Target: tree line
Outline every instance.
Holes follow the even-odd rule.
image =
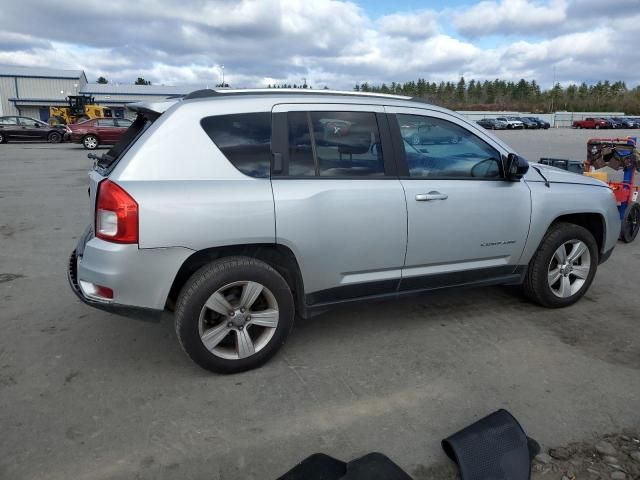
[[[151,81],[146,80],[142,77],[138,77],[134,83],[134,85],[152,85]],[[107,84],[109,83],[108,79],[103,76],[101,76],[97,78],[96,83],[101,84]]]
[[[410,82],[373,85],[366,82],[354,86],[355,91],[396,94],[421,98],[433,104],[457,110],[479,110],[496,111],[503,110],[526,111],[537,113],[546,113],[554,111],[617,111],[629,114],[640,114],[640,86],[629,89],[623,81],[611,82],[607,80],[588,85],[584,82],[579,85],[573,84],[564,87],[558,83],[551,89],[543,90],[535,80],[529,81],[522,79],[516,82],[497,79],[493,80],[478,81],[473,79],[467,82],[463,76],[456,82],[429,82],[422,78]]]

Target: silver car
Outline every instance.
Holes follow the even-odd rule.
[[[589,289],[598,265],[610,257],[621,227],[613,191],[598,180],[542,165],[528,163],[508,146],[476,124],[452,112],[405,97],[325,91],[276,90],[216,91],[204,90],[164,103],[131,105],[138,117],[117,146],[98,157],[89,175],[91,221],[69,260],[68,279],[79,299],[94,307],[133,316],[156,317],[166,309],[174,312],[176,333],[186,353],[202,367],[217,372],[237,372],[262,365],[283,345],[297,317],[306,318],[339,304],[376,299],[389,299],[445,287],[522,284],[528,298],[545,307],[565,307],[577,301]],[[421,125],[423,129],[457,141],[414,145],[402,134],[402,125]]]

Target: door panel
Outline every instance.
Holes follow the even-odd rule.
[[[4,134],[7,139],[20,139],[20,125],[18,125],[16,117],[3,117],[2,120],[1,127]]]
[[[114,119],[108,119],[97,119],[97,132],[101,142],[107,144],[113,144],[120,130],[119,128],[115,127]]]
[[[442,112],[405,108],[388,108],[387,111],[396,113],[396,118],[390,118],[396,151],[400,158],[401,181],[406,195],[408,216],[408,235],[407,250],[401,289],[434,288],[434,279],[453,284],[480,280],[483,272],[494,277],[514,272],[524,247],[529,228],[531,209],[530,192],[525,182],[509,182],[502,180],[502,156],[506,154],[498,143],[456,117]]]
[[[296,256],[303,275],[306,294],[334,288],[368,284],[371,289],[359,294],[352,289],[353,296],[361,296],[394,290],[400,277],[406,246],[406,210],[404,194],[399,181],[394,179],[385,180],[273,179],[272,183],[276,212],[276,241],[290,247]],[[315,296],[320,303],[324,297]]]
[[[395,291],[398,287],[406,250],[407,228],[406,203],[402,185],[390,168],[395,168],[386,116],[382,106],[297,104],[293,105],[276,105],[273,110],[272,150],[274,154],[272,183],[276,214],[276,241],[288,246],[295,254],[302,272],[307,304],[316,304]]]
[[[413,180],[403,179],[402,183],[406,192],[409,221],[407,256],[403,277],[448,273],[461,270],[479,269],[512,265],[516,265],[524,246],[528,232],[530,217],[530,194],[525,182],[480,181],[466,180]],[[415,198],[430,192],[436,192],[448,198],[440,200],[421,201]]]

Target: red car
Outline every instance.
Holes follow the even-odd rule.
[[[593,129],[610,128],[610,123],[606,120],[599,118],[592,118],[590,117],[583,120],[573,122],[572,128],[576,128],[580,129],[584,128],[589,129]]]
[[[92,150],[97,148],[100,145],[112,145],[118,142],[120,138],[132,123],[132,120],[117,118],[100,118],[85,121],[80,123],[68,125],[71,131],[70,140],[76,143],[82,143],[86,149]]]

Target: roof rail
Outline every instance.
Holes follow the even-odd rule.
[[[365,92],[350,91],[330,90],[323,90],[283,88],[276,88],[272,89],[266,88],[260,89],[226,89],[216,90],[210,89],[196,90],[183,97],[184,100],[230,96],[265,94],[277,95],[278,94],[298,94],[321,95],[363,96],[368,97],[376,97],[403,100],[412,100],[413,97],[388,94]]]

